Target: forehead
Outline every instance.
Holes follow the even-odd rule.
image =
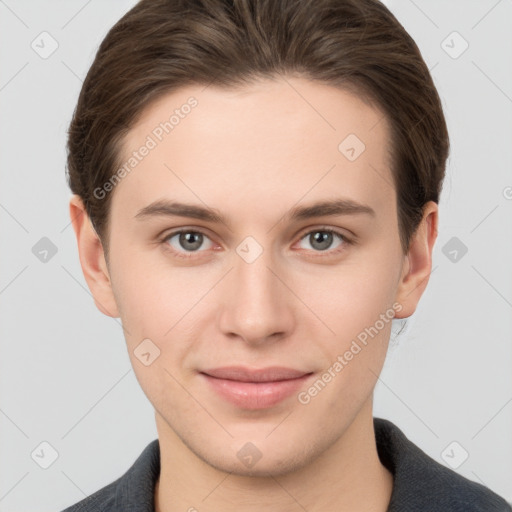
[[[302,78],[280,78],[273,80],[263,80],[247,86],[233,88],[193,85],[181,88],[162,97],[148,107],[123,141],[122,158],[129,172],[115,188],[112,202],[128,213],[137,211],[152,201],[167,197],[195,203],[206,202],[226,210],[237,205],[245,211],[260,215],[262,204],[267,209],[273,205],[278,209],[296,204],[303,197],[309,199],[344,196],[367,203],[372,202],[376,209],[395,197],[389,162],[390,141],[388,123],[382,112],[351,92]]]

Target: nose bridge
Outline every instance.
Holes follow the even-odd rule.
[[[229,284],[226,289],[227,296],[223,302],[224,306],[222,313],[221,328],[227,334],[235,334],[248,341],[256,342],[265,340],[271,336],[288,332],[291,327],[292,315],[284,286],[276,276],[275,263],[271,249],[264,249],[253,237],[247,237],[237,248],[234,257],[233,270],[230,274]]]

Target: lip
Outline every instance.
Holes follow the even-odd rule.
[[[298,391],[314,373],[278,366],[259,369],[252,369],[241,367],[227,367],[211,369],[200,372],[201,377],[205,379],[213,390],[224,399],[240,408],[253,410],[271,408]]]

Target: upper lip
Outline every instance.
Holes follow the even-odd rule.
[[[205,370],[201,372],[210,376],[221,379],[232,380],[243,382],[270,382],[294,379],[302,377],[313,372],[307,372],[295,369],[277,366],[258,369],[253,369],[242,367],[231,366]]]

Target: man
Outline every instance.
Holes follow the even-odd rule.
[[[511,510],[501,497],[441,466],[409,441],[394,424],[372,416],[373,390],[385,360],[392,319],[412,316],[428,282],[438,223],[438,204],[449,145],[440,99],[418,48],[392,14],[377,0],[201,0],[142,0],[111,29],[101,46],[84,83],[69,131],[68,152],[69,184],[74,194],[69,205],[84,275],[98,308],[106,315],[121,318],[130,357],[139,383],[154,407],[158,435],[124,476],[67,510],[243,511],[334,510],[342,512]]]

